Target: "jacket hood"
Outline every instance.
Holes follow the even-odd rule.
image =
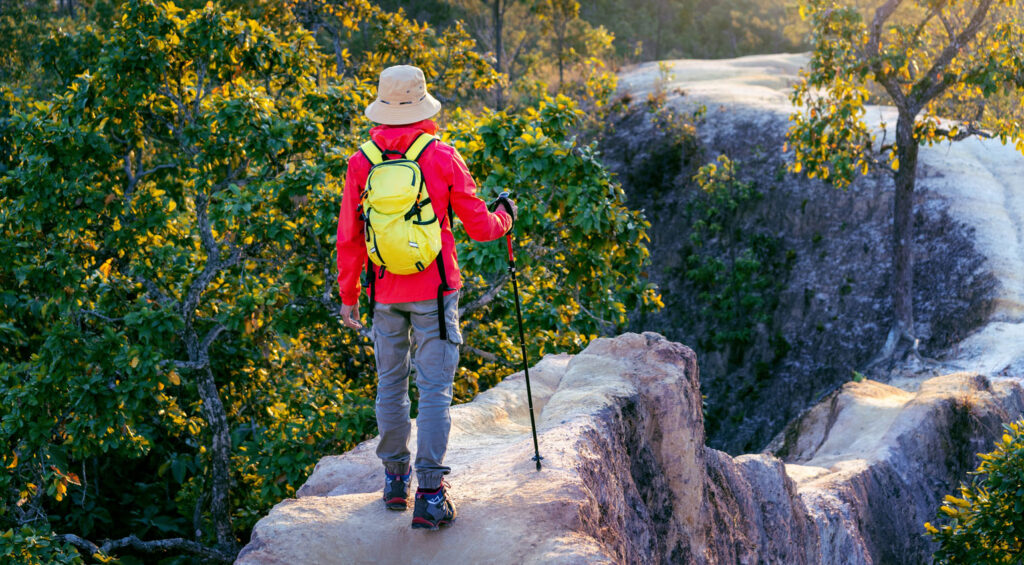
[[[429,119],[403,125],[378,125],[370,130],[370,137],[379,147],[386,150],[405,151],[421,133],[436,134],[438,130],[436,123]]]

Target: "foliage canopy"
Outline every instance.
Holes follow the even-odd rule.
[[[374,433],[372,352],[367,341],[337,324],[332,253],[346,162],[371,127],[361,113],[372,97],[376,75],[386,65],[408,60],[424,68],[433,91],[446,102],[447,138],[464,154],[487,197],[509,187],[519,202],[520,281],[532,360],[545,351],[577,349],[596,334],[622,328],[628,311],[660,305],[656,291],[637,275],[646,267],[646,220],[623,206],[623,193],[600,162],[593,146],[578,140],[583,114],[571,98],[539,96],[536,103],[505,113],[475,109],[475,96],[499,79],[458,25],[442,33],[359,0],[336,3],[261,4],[227,11],[211,3],[191,10],[149,0],[123,3],[110,26],[72,25],[51,35],[56,49],[45,78],[11,72],[0,101],[0,163],[0,284],[0,393],[4,472],[0,476],[0,555],[31,556],[41,562],[76,562],[87,556],[188,553],[209,561],[230,561],[257,518],[282,497],[292,496],[320,456],[345,450]],[[511,311],[501,246],[459,243],[465,279],[464,332],[468,353],[455,383],[460,401],[497,382],[514,367]],[[590,91],[607,94],[607,83],[598,81]],[[87,539],[111,539],[99,547]]]

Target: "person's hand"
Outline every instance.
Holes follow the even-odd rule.
[[[498,201],[499,205],[503,207],[508,214],[512,219],[514,224],[517,217],[518,211],[517,205],[510,198],[506,197],[503,198],[499,197]]]
[[[343,323],[346,327],[357,330],[363,327],[359,320],[359,315],[358,304],[354,305],[342,305],[340,313]]]
[[[518,209],[517,205],[507,196],[507,192],[504,192],[488,205],[488,209],[493,212],[500,206],[512,219],[514,224],[517,217]]]

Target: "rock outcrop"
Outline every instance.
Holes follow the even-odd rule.
[[[594,341],[582,354],[547,356],[530,372],[544,465],[539,473],[534,466],[523,375],[514,375],[468,404],[454,407],[449,457],[452,491],[460,509],[457,523],[439,533],[410,530],[411,512],[388,512],[380,500],[382,474],[372,439],[348,453],[323,459],[294,499],[283,501],[258,523],[238,560],[239,564],[352,563],[808,563],[906,563],[927,561],[930,548],[922,535],[924,521],[933,517],[942,493],[950,491],[1000,430],[1000,422],[1024,409],[1024,395],[1017,384],[967,374],[949,375],[926,381],[914,393],[870,381],[848,384],[791,426],[774,445],[782,459],[770,454],[731,456],[706,447],[696,357],[690,349],[649,332]]]
[[[792,419],[853,377],[852,371],[868,372],[865,366],[881,350],[893,321],[890,293],[893,187],[890,170],[877,171],[842,190],[785,170],[793,155],[782,152],[791,113],[790,90],[807,55],[783,54],[710,61],[682,60],[643,64],[625,70],[620,76],[620,93],[638,102],[660,88],[667,106],[685,117],[704,107],[692,135],[696,140],[674,148],[675,154],[653,153],[673,146],[645,104],[635,103],[604,145],[604,161],[615,168],[633,207],[646,209],[651,224],[652,279],[660,285],[668,308],[636,322],[632,329],[658,331],[670,339],[693,346],[701,358],[704,392],[708,397],[708,444],[735,454],[760,450]],[[1024,156],[994,140],[967,140],[921,148],[915,204],[915,331],[925,355],[987,374],[1024,375],[1024,174]],[[753,327],[751,343],[728,348],[709,340],[707,301],[699,298],[702,289],[684,274],[694,251],[688,238],[696,218],[690,206],[700,190],[692,179],[698,166],[714,161],[722,153],[734,160],[738,176],[764,196],[736,212],[742,233],[771,237],[785,261],[784,272],[772,273],[772,290],[762,292],[771,320]],[[877,130],[879,141],[893,138],[894,110],[870,106],[865,117],[870,128],[888,123],[888,136]],[[721,258],[743,253],[745,242],[721,236],[709,252]],[[885,381],[887,366],[877,366],[872,377]]]

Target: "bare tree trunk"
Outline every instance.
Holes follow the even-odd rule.
[[[664,4],[663,0],[656,0],[655,5],[655,37],[654,60],[659,61],[661,60],[662,36],[662,32],[664,20],[663,9]]]
[[[564,26],[562,26],[556,35],[557,39],[558,79],[558,91],[562,93],[564,80],[564,54],[565,32]]]
[[[215,239],[208,214],[209,195],[200,193],[193,198],[201,245],[208,257],[202,272],[193,279],[181,308],[185,326],[182,333],[189,357],[188,367],[192,369],[197,378],[198,392],[202,401],[201,411],[211,431],[210,460],[210,480],[209,490],[211,515],[214,525],[218,548],[234,552],[237,548],[232,532],[229,494],[231,483],[230,466],[231,444],[229,425],[210,364],[209,348],[226,328],[220,324],[215,325],[201,340],[195,328],[197,310],[203,293],[211,282],[223,270],[238,264],[242,257],[242,250],[232,245],[229,257],[221,257],[222,244]]]
[[[894,175],[895,188],[893,232],[893,272],[892,297],[897,329],[900,334],[910,337],[914,335],[913,288],[913,203],[919,147],[914,137],[914,117],[901,109],[897,124],[897,156],[900,164]]]
[[[495,57],[495,70],[499,73],[504,73],[503,62],[503,47],[502,43],[503,29],[503,21],[504,11],[503,0],[492,0],[492,15],[494,35]],[[505,107],[503,88],[500,83],[496,87],[496,109],[500,111]]]
[[[343,56],[342,57],[343,49],[340,40],[339,34],[335,33],[332,33],[332,38],[336,67],[336,72],[339,77],[344,76],[345,66]]]
[[[211,431],[211,472],[210,509],[214,524],[218,547],[234,549],[235,543],[231,528],[229,495],[230,485],[230,464],[231,442],[228,424],[224,407],[221,401],[212,370],[208,366],[203,370],[198,372],[198,390],[202,401],[202,411]]]

